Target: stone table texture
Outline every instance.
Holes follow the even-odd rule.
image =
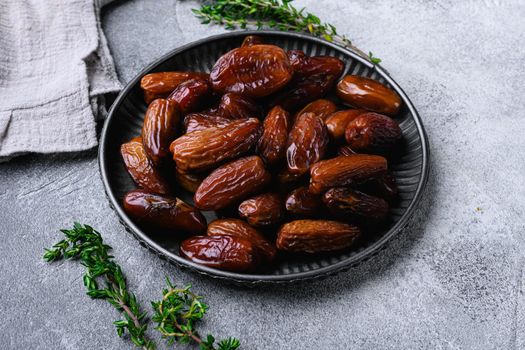
[[[123,229],[104,196],[95,150],[75,155],[25,156],[0,165],[0,329],[2,349],[131,349],[131,343],[117,338],[112,322],[119,315],[104,302],[89,300],[82,284],[82,266],[73,262],[46,264],[41,259],[43,248],[62,238],[56,230],[70,226],[74,219],[100,229],[126,274],[131,288],[147,308],[149,300],[158,298],[166,275],[182,284],[191,283],[196,291],[204,295],[211,308],[202,329],[218,336],[237,336],[245,349],[525,349],[525,304],[523,285],[525,210],[525,2],[516,0],[465,0],[461,1],[381,0],[296,1],[296,6],[305,6],[349,36],[360,48],[373,51],[410,97],[420,113],[429,136],[431,149],[431,175],[423,201],[410,225],[380,255],[354,269],[322,281],[309,282],[295,286],[248,289],[231,286],[181,270],[165,262],[141,246]],[[127,82],[149,62],[172,49],[197,39],[223,32],[223,28],[201,26],[189,10],[198,3],[192,1],[152,0],[115,2],[104,10],[103,23],[122,82]]]

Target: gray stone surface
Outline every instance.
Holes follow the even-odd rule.
[[[0,326],[1,349],[124,349],[132,346],[118,338],[111,323],[118,315],[103,302],[89,300],[84,294],[81,277],[82,267],[72,262],[47,265],[41,261],[42,250],[60,238],[57,229],[68,226],[75,220],[91,224],[101,231],[128,275],[129,283],[143,304],[158,297],[166,274],[181,283],[190,283],[205,296],[211,307],[205,327],[218,336],[232,335],[241,338],[244,349],[524,349],[525,343],[523,280],[525,215],[525,48],[524,1],[483,0],[445,1],[398,0],[296,1],[349,35],[361,47],[374,52],[409,95],[423,118],[431,142],[432,170],[425,199],[410,226],[382,254],[359,267],[326,280],[288,287],[245,289],[225,285],[180,270],[158,259],[123,230],[104,197],[95,151],[75,155],[27,156],[0,165]],[[122,80],[126,82],[151,60],[177,46],[223,30],[201,26],[189,11],[195,2],[166,0],[116,2],[105,10],[104,25]]]

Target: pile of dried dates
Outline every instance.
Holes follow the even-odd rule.
[[[125,211],[139,225],[152,232],[165,232],[180,241],[180,254],[188,260],[208,266],[231,271],[250,272],[268,268],[277,257],[289,254],[330,252],[350,247],[367,230],[388,218],[389,206],[397,195],[396,186],[387,166],[387,158],[402,138],[402,132],[394,117],[403,105],[400,97],[388,87],[372,79],[350,75],[341,77],[345,64],[339,58],[327,56],[310,57],[300,50],[285,51],[277,46],[263,43],[260,37],[248,36],[242,45],[219,58],[209,74],[198,72],[162,72],[147,74],[140,82],[148,105],[141,135],[122,145],[121,152],[126,168],[139,188],[127,193],[123,201]],[[194,194],[194,207],[172,195],[181,188]],[[200,211],[215,211],[218,219],[208,223]]]

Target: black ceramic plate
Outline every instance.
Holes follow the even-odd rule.
[[[383,69],[374,66],[351,51],[319,39],[302,34],[267,31],[247,32],[249,31],[229,33],[211,37],[177,48],[154,62],[137,75],[122,91],[111,108],[102,132],[99,151],[99,162],[101,174],[107,195],[121,222],[141,243],[159,255],[178,265],[215,278],[228,280],[238,283],[254,284],[298,281],[331,275],[356,265],[379,252],[392,237],[402,231],[417,205],[424,189],[428,173],[428,142],[420,119],[413,105],[403,91]],[[147,73],[172,70],[209,72],[217,58],[226,52],[240,45],[244,37],[249,34],[256,34],[263,37],[265,42],[275,44],[285,49],[300,49],[309,55],[329,55],[341,58],[346,64],[344,74],[355,74],[373,78],[390,86],[402,97],[405,106],[401,114],[396,118],[403,132],[405,146],[400,156],[388,165],[396,178],[400,193],[400,202],[391,209],[390,224],[381,232],[366,239],[351,249],[327,255],[306,257],[294,257],[279,261],[273,269],[264,274],[246,274],[223,271],[195,264],[180,257],[178,253],[178,243],[167,237],[161,238],[140,229],[124,212],[121,203],[124,194],[135,187],[124,166],[119,153],[121,144],[140,134],[146,106],[140,86],[140,78]],[[187,193],[180,193],[179,196],[186,200],[192,197]]]

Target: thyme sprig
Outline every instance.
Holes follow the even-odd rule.
[[[191,286],[180,288],[175,287],[169,279],[166,278],[167,288],[163,290],[163,296],[161,300],[152,302],[152,306],[155,312],[152,320],[157,323],[156,329],[161,333],[163,338],[167,341],[168,345],[172,345],[176,342],[183,344],[195,343],[198,344],[201,350],[236,350],[240,345],[239,340],[231,337],[218,342],[217,347],[215,345],[215,339],[212,335],[208,335],[205,339],[201,338],[194,326],[200,319],[201,321],[209,307],[202,301],[202,297],[195,294],[190,290]]]
[[[88,225],[82,225],[75,222],[72,230],[60,230],[67,237],[55,244],[52,249],[45,249],[44,261],[51,262],[63,259],[79,259],[86,269],[83,279],[83,283],[87,289],[87,295],[95,299],[104,299],[123,314],[124,318],[114,322],[118,336],[122,337],[126,331],[129,333],[132,343],[144,350],[150,350],[155,349],[155,343],[145,335],[147,327],[146,312],[142,312],[134,294],[128,291],[126,282],[120,266],[115,262],[109,252],[112,248],[103,242],[101,234]]]
[[[101,234],[88,225],[82,225],[75,222],[73,228],[69,230],[61,230],[66,238],[58,242],[50,249],[45,249],[44,261],[51,262],[63,259],[68,260],[80,260],[87,270],[83,277],[83,282],[87,290],[87,295],[95,299],[104,299],[122,313],[124,318],[114,322],[118,334],[121,338],[127,331],[133,344],[144,350],[152,350],[156,348],[156,343],[145,335],[148,326],[147,313],[142,311],[134,294],[129,291],[121,268],[113,259],[109,252],[113,248],[103,242]],[[167,278],[167,288],[163,290],[163,300],[151,302],[154,312],[152,321],[157,323],[156,328],[169,345],[195,343],[199,345],[201,350],[237,350],[240,346],[239,340],[230,337],[216,343],[214,337],[209,335],[203,340],[195,329],[195,324],[203,318],[209,307],[202,301],[202,297],[193,293],[190,286],[178,288]]]
[[[378,64],[382,61],[373,55],[370,51],[368,55],[358,48],[344,35],[338,33],[334,25],[321,21],[320,18],[302,8],[298,9],[291,4],[292,0],[215,0],[213,1],[205,1],[201,7],[197,9],[192,9],[193,13],[200,19],[202,24],[207,24],[211,23],[224,25],[226,29],[231,29],[253,27],[258,29],[267,28],[272,28],[284,31],[306,32],[313,35],[349,48],[374,64]]]

